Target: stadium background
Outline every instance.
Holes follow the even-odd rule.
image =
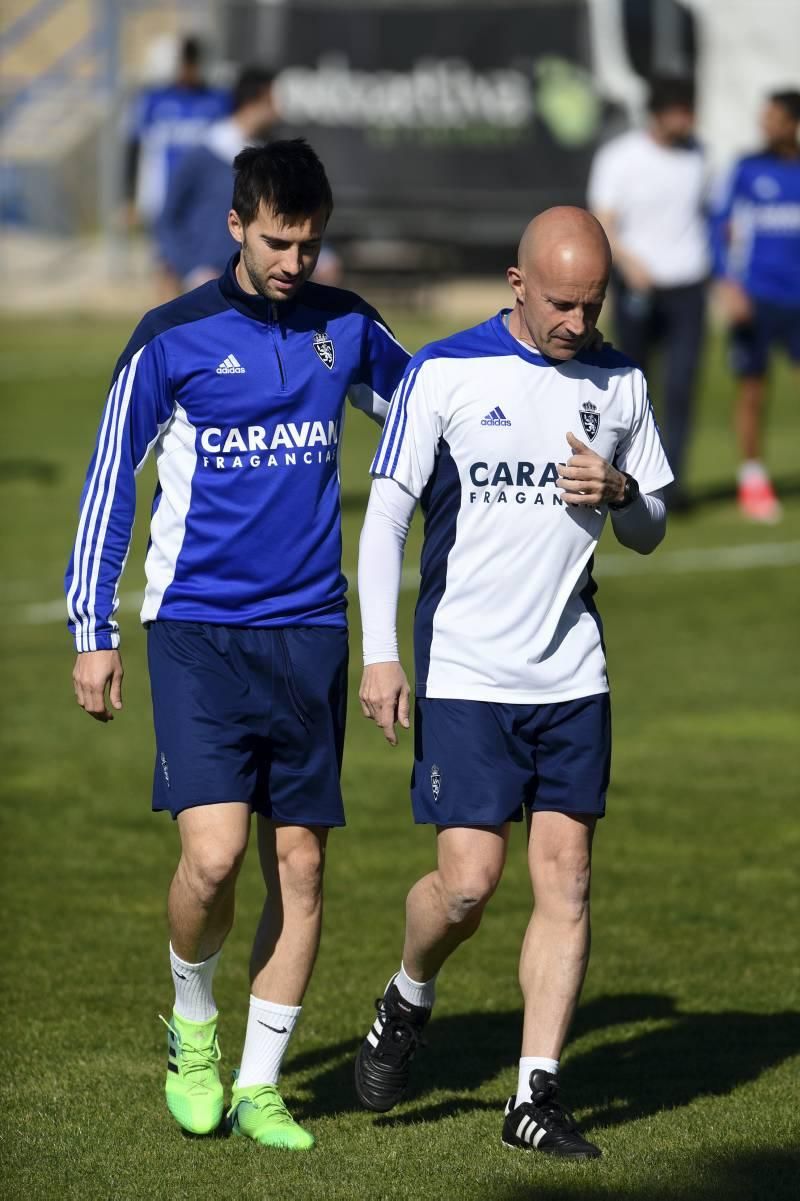
[[[277,66],[290,126],[309,135],[329,165],[338,201],[333,229],[350,282],[375,299],[410,349],[487,314],[503,303],[502,271],[526,217],[556,199],[580,202],[593,147],[640,115],[645,74],[656,67],[696,73],[701,130],[716,166],[753,144],[760,95],[794,81],[799,18],[797,4],[547,0],[532,4],[141,3],[42,0],[4,5],[0,37],[4,121],[0,138],[0,244],[5,272],[0,362],[6,428],[1,460],[5,679],[2,728],[3,1088],[6,1114],[0,1132],[4,1195],[15,1198],[441,1198],[788,1199],[796,1185],[800,970],[798,966],[797,572],[800,532],[796,383],[783,362],[774,371],[767,453],[786,512],[777,528],[743,526],[732,503],[735,456],[729,417],[732,388],[718,331],[709,335],[689,471],[694,507],[672,523],[664,548],[642,561],[604,539],[597,570],[615,700],[616,778],[597,848],[593,960],[564,1071],[583,1120],[607,1151],[600,1165],[560,1165],[507,1155],[498,1144],[498,1112],[512,1086],[520,1017],[514,962],[530,899],[519,832],[513,840],[508,873],[478,935],[446,971],[416,1094],[391,1116],[376,1119],[355,1109],[349,1067],[376,993],[395,964],[405,887],[432,860],[429,835],[411,827],[407,805],[408,743],[390,753],[353,709],[344,778],[351,826],[331,847],[324,946],[284,1076],[289,1099],[320,1136],[320,1150],[301,1162],[240,1144],[184,1140],[161,1111],[162,1039],[155,1012],[169,1005],[162,893],[174,858],[174,832],[147,811],[152,756],[143,642],[136,618],[146,527],[140,519],[122,590],[126,709],[108,729],[93,725],[74,706],[60,588],[78,496],[109,371],[134,319],[153,300],[148,244],[120,224],[120,118],[162,39],[199,30],[215,49],[213,69],[223,80],[244,60]],[[224,1067],[232,1067],[244,1020],[246,948],[260,897],[255,863],[247,864],[236,927],[219,976]],[[344,453],[345,566],[352,575],[374,430],[351,416]],[[418,529],[400,612],[407,649]],[[357,605],[353,605],[353,693],[359,676]]]

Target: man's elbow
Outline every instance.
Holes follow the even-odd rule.
[[[662,526],[652,531],[651,535],[645,543],[631,547],[642,555],[651,555],[663,541],[666,533],[666,521]]]
[[[653,527],[645,533],[640,532],[635,535],[626,537],[625,532],[615,528],[615,533],[619,543],[629,549],[641,555],[651,555],[658,547],[664,539],[666,532],[666,519],[663,523]]]

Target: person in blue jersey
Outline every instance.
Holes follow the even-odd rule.
[[[730,362],[738,381],[735,422],[741,460],[738,478],[738,505],[744,518],[772,524],[780,519],[781,507],[763,460],[763,437],[767,373],[773,348],[783,348],[796,368],[800,362],[800,146],[797,141],[800,124],[800,90],[773,92],[764,107],[761,122],[766,146],[759,152],[741,158],[734,167],[711,217],[715,275],[730,327]]]
[[[164,208],[156,226],[160,256],[185,291],[217,277],[224,268],[234,247],[227,221],[233,174],[233,160],[244,147],[266,141],[279,117],[275,95],[273,73],[261,67],[248,67],[241,72],[234,88],[231,115],[211,124],[198,145],[187,150],[169,182]],[[341,279],[341,265],[337,254],[327,245],[322,247],[314,273],[314,282],[337,285]]]
[[[138,221],[150,232],[154,232],[164,207],[171,179],[188,149],[201,142],[209,125],[230,113],[230,91],[207,84],[203,74],[203,46],[196,36],[187,36],[179,47],[177,68],[174,79],[170,83],[144,88],[136,97],[129,114],[125,158],[125,188],[130,219]],[[159,290],[164,299],[170,299],[178,290],[178,280],[164,261],[159,261]]]
[[[78,652],[73,675],[77,703],[92,717],[107,723],[122,706],[117,591],[129,546],[135,506],[135,477],[152,450],[159,478],[151,515],[144,604],[156,742],[153,807],[176,818],[182,852],[169,892],[170,961],[176,999],[168,1025],[167,1105],[184,1130],[201,1135],[215,1130],[224,1112],[213,978],[233,918],[236,883],[256,813],[256,837],[267,893],[250,960],[251,996],[244,1050],[229,1109],[231,1129],[266,1145],[307,1150],[314,1138],[291,1119],[277,1089],[280,1068],[314,964],[320,938],[323,868],[328,830],[345,824],[339,779],[344,734],[347,671],[346,580],[342,573],[339,453],[346,400],[381,423],[409,358],[373,309],[353,293],[309,283],[333,204],[325,169],[310,146],[300,139],[244,150],[237,158],[229,227],[240,247],[219,279],[145,315],[116,366],[81,500],[78,528],[66,581],[69,622]]]
[[[223,271],[235,247],[227,221],[233,178],[233,160],[247,146],[265,141],[277,119],[273,73],[260,67],[248,67],[241,72],[234,88],[231,114],[209,126],[199,144],[187,150],[168,183],[164,206],[156,226],[160,257],[187,290],[216,278]]]
[[[409,688],[397,651],[396,614],[405,539],[418,500],[426,517],[414,630],[416,693],[412,803],[415,820],[437,829],[437,867],[410,889],[401,964],[377,1004],[377,1016],[359,1051],[355,1071],[356,1092],[364,1106],[384,1113],[398,1103],[408,1088],[411,1065],[433,1007],[437,974],[456,948],[475,933],[503,871],[511,822],[528,815],[528,859],[535,906],[522,946],[519,977],[524,999],[523,1039],[515,1092],[507,1103],[501,1137],[507,1146],[571,1158],[599,1156],[558,1097],[559,1060],[589,959],[589,870],[594,829],[605,808],[610,766],[610,708],[602,629],[594,602],[593,555],[609,512],[616,540],[641,554],[653,551],[665,533],[664,489],[673,479],[661,442],[641,370],[612,348],[591,349],[612,263],[609,245],[599,221],[582,209],[554,208],[538,216],[524,231],[517,266],[507,272],[516,304],[481,325],[425,348],[413,357],[393,402],[372,468],[373,482],[360,544],[359,587],[364,637],[363,710],[396,745],[395,725],[409,726]]]

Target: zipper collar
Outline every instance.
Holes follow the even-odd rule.
[[[288,317],[295,309],[302,290],[292,299],[278,303],[258,294],[247,293],[240,286],[235,274],[241,253],[236,252],[229,261],[225,270],[219,279],[219,287],[224,297],[232,307],[245,316],[264,324],[276,324],[283,328]]]

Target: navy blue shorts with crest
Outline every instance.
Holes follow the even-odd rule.
[[[609,780],[611,751],[611,719],[608,693],[551,704],[514,704],[419,697],[415,706],[414,763],[410,788],[415,822],[446,826],[496,826],[521,819],[526,808],[603,817]]]
[[[739,377],[763,377],[767,372],[770,352],[774,346],[781,346],[795,365],[800,364],[800,307],[778,305],[755,298],[752,302],[753,309],[751,319],[732,327],[730,337],[730,362],[733,373]]]
[[[170,811],[175,818],[185,808],[224,802],[246,802],[254,811],[281,823],[332,827],[346,824],[339,779],[345,730],[347,690],[348,636],[344,627],[241,628],[188,622],[156,621],[148,626],[148,655],[157,746],[152,809]]]

